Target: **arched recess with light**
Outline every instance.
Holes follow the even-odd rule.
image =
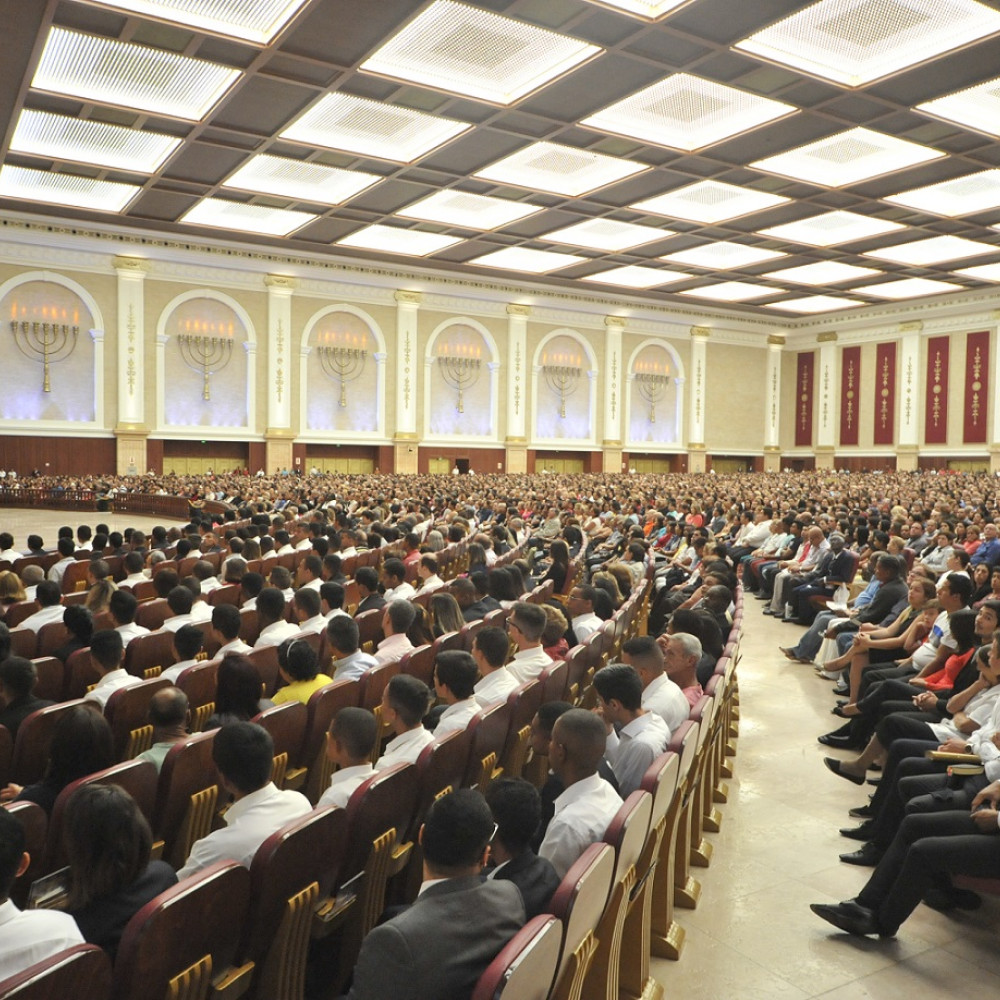
[[[629,360],[626,379],[626,446],[646,450],[669,450],[681,447],[684,388],[685,380],[683,367],[677,352],[669,342],[648,338],[636,347]]]
[[[105,394],[104,321],[96,301],[85,287],[60,273],[29,270],[0,284],[0,315],[8,319],[2,334],[8,340],[4,352],[4,391],[0,395],[0,419],[18,422],[18,434],[49,434],[59,430],[78,435],[105,435]]]
[[[300,348],[299,403],[300,407],[299,440],[313,442],[372,441],[385,438],[385,396],[386,346],[384,336],[377,322],[365,310],[341,303],[322,308],[309,319],[304,328]]]
[[[471,439],[479,439],[484,443],[498,442],[498,409],[499,353],[495,339],[481,323],[467,317],[456,317],[443,322],[433,330],[426,345],[424,358],[423,437],[440,444],[452,442],[458,445],[468,444]]]
[[[257,342],[254,326],[246,310],[237,300],[226,294],[212,289],[195,289],[177,296],[166,305],[157,322],[156,345],[157,437],[185,437],[210,431],[214,439],[240,439],[256,432],[256,364]]]
[[[592,347],[577,330],[560,328],[543,337],[534,353],[532,375],[533,445],[569,445],[592,446],[596,444],[596,388],[599,371]]]

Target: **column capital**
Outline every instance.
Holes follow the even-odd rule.
[[[781,335],[769,335],[767,338],[767,344],[771,347],[783,347],[786,343],[786,338]]]
[[[920,321],[910,321],[899,324],[899,334],[913,334],[922,332],[923,328],[923,323]]]
[[[275,274],[268,274],[264,276],[264,283],[267,288],[276,292],[284,291],[290,294],[298,287],[300,281],[296,278],[291,276]]]
[[[626,324],[626,320],[624,317],[616,316],[606,316],[604,319],[604,324],[607,329],[617,329],[619,332],[624,330]]]
[[[712,330],[706,326],[692,326],[690,329],[690,335],[692,338],[709,339]]]
[[[828,343],[835,343],[838,339],[838,334],[834,331],[827,331],[829,332],[820,333],[817,337],[817,342],[821,344]]]
[[[152,270],[152,263],[145,258],[133,257],[125,255],[117,255],[112,258],[112,264],[115,270],[120,274],[128,274],[133,275],[141,279]]]
[[[512,316],[527,317],[531,315],[531,306],[520,304],[508,304],[506,307],[506,312],[508,316]]]
[[[415,291],[397,290],[394,294],[395,301],[401,306],[409,306],[415,308],[419,307],[423,300],[423,294]]]

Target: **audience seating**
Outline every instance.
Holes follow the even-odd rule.
[[[399,664],[400,672],[414,676],[421,680],[429,686],[432,686],[433,680],[434,665],[436,660],[436,653],[433,644],[424,644],[404,655]]]
[[[481,976],[471,996],[471,1000],[495,1000],[505,995],[511,1000],[547,1000],[558,963],[562,939],[562,926],[555,917],[543,913],[529,921],[502,950]]]
[[[691,710],[690,719],[699,723],[699,735],[694,777],[691,792],[690,827],[690,864],[697,867],[708,867],[712,856],[714,846],[703,837],[706,802],[711,810],[712,793],[711,748],[709,739],[716,702],[713,698],[704,695]]]
[[[510,728],[506,745],[501,760],[504,775],[508,777],[521,777],[530,749],[530,724],[543,700],[543,689],[538,680],[531,680],[511,692],[508,698],[508,703],[511,707],[511,715]]]
[[[13,752],[13,740],[9,731],[5,726],[0,726],[0,787],[5,787],[10,779],[10,771]]]
[[[215,705],[214,701],[216,690],[219,661],[206,661],[187,668],[178,676],[176,684],[186,695],[188,699],[190,715],[190,732],[200,732],[214,711]]]
[[[41,780],[44,775],[48,762],[49,750],[53,729],[61,717],[76,707],[83,704],[83,700],[73,700],[59,703],[38,710],[27,717],[19,726],[14,744],[10,768],[11,779],[18,784],[23,785],[33,784]]]
[[[298,760],[304,736],[308,712],[305,705],[297,701],[292,701],[269,708],[255,716],[251,721],[263,727],[271,735],[274,745],[274,762],[272,779],[279,788],[284,787],[285,774],[290,761]]]
[[[67,566],[61,581],[61,589],[63,594],[68,594],[78,591],[86,591],[88,574],[90,567],[89,552],[86,558],[79,558]]]
[[[149,703],[156,692],[170,686],[170,682],[159,677],[127,688],[114,691],[105,706],[104,714],[113,732],[115,758],[120,761],[128,760],[150,748],[153,740],[153,728],[148,719]]]
[[[260,629],[256,608],[242,608],[240,612],[241,620],[239,634],[239,638],[248,645],[253,646],[259,637]]]
[[[187,858],[192,844],[210,831],[218,794],[217,775],[212,756],[212,742],[217,730],[194,735],[173,747],[166,755],[159,777],[153,828],[157,854],[179,869]]]
[[[542,703],[554,701],[564,701],[567,692],[568,666],[565,661],[554,661],[552,665],[543,670],[538,679],[543,689]]]
[[[327,758],[327,734],[332,721],[341,708],[358,706],[360,692],[359,681],[341,680],[329,683],[312,694],[306,706],[307,715],[303,739],[298,758],[291,761],[289,770],[286,774],[285,787],[304,791],[314,806],[329,784],[333,766]]]
[[[4,622],[12,632],[26,619],[40,610],[40,603],[36,600],[24,601],[13,603],[8,607],[4,616]]]
[[[247,655],[249,660],[255,665],[261,678],[265,697],[272,698],[280,685],[278,654],[278,646],[271,645],[255,649]]]
[[[207,597],[207,601],[213,608],[222,605],[231,605],[236,607],[240,606],[241,588],[240,584],[229,584],[217,588],[209,593]]]
[[[692,814],[694,807],[697,778],[697,757],[702,739],[698,724],[691,719],[680,726],[672,736],[667,748],[682,756],[682,772],[678,782],[679,802],[679,812],[674,840],[675,847],[674,864],[674,905],[686,909],[696,908],[701,892],[701,884],[691,876]],[[684,770],[684,758],[690,756],[690,765]]]
[[[139,605],[135,620],[136,624],[154,631],[160,630],[167,618],[173,616],[166,599],[154,599]]]
[[[76,1000],[107,1000],[110,994],[111,978],[111,964],[105,952],[96,945],[76,945],[32,966],[0,985],[0,1000],[61,1000],[65,997],[72,997]]]
[[[384,691],[393,677],[400,673],[402,662],[393,660],[372,667],[359,679],[360,691],[360,706],[374,713],[377,725],[376,740],[372,755],[373,764],[380,755],[383,742],[390,734],[390,730],[382,716],[382,699]]]
[[[38,644],[37,649],[37,656],[49,656],[69,641],[70,633],[61,621],[56,621],[42,626],[37,635]]]
[[[89,647],[72,652],[66,661],[64,667],[64,696],[70,698],[83,698],[89,689],[100,680],[101,674],[91,660]]]
[[[470,721],[468,728],[471,732],[472,748],[464,786],[476,788],[484,793],[491,783],[503,775],[503,769],[500,762],[508,737],[513,708],[509,702],[501,702],[478,714]]]
[[[173,650],[173,632],[155,632],[148,635],[140,635],[127,644],[125,654],[124,667],[129,674],[143,678],[150,676],[152,671],[159,672],[174,664],[176,660]]]
[[[22,876],[16,880],[11,892],[11,898],[16,905],[23,908],[33,881],[44,872],[44,856],[47,836],[48,818],[45,812],[38,804],[28,801],[6,803],[3,807],[17,819],[25,833],[25,849],[31,860],[28,868]]]
[[[5,621],[10,629],[11,655],[29,659],[36,658],[38,645],[38,634],[29,628],[18,628],[10,622],[9,613]]]
[[[383,611],[379,609],[371,609],[360,614],[355,618],[359,631],[359,643],[362,650],[369,653],[373,653],[377,645],[383,638],[382,627]]]

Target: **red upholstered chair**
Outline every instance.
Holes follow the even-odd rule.
[[[452,631],[444,634],[434,640],[433,649],[435,658],[441,652],[449,650],[463,650],[465,647],[465,641],[460,631]]]
[[[274,762],[272,779],[279,788],[284,787],[285,774],[290,762],[298,759],[303,741],[308,713],[305,705],[296,700],[269,708],[255,716],[251,721],[267,730],[271,736],[274,744]]]
[[[149,704],[153,695],[158,691],[170,686],[168,679],[156,678],[128,688],[119,689],[112,694],[104,708],[104,715],[112,729],[116,759],[120,761],[131,759],[152,746],[153,728],[148,719]]]
[[[285,787],[304,791],[314,806],[329,784],[333,766],[326,757],[327,735],[332,720],[342,708],[358,706],[360,694],[360,683],[354,680],[332,681],[312,694],[306,706],[307,714],[304,736],[298,758],[292,761],[286,776]]]
[[[78,559],[67,566],[61,581],[62,594],[68,594],[78,591],[85,591],[87,587],[87,577],[90,566],[89,557],[85,559]]]
[[[47,835],[48,818],[45,812],[38,804],[26,801],[8,803],[2,807],[15,817],[21,825],[25,835],[25,849],[31,859],[28,870],[14,883],[10,896],[16,905],[23,908],[33,881],[43,873],[44,854]]]
[[[140,604],[135,617],[136,624],[154,631],[160,629],[168,617],[173,615],[165,598],[159,598]]]
[[[426,683],[429,687],[433,687],[433,673],[436,655],[432,644],[424,644],[404,655],[399,664],[400,672],[414,676]]]
[[[467,770],[472,747],[472,733],[470,729],[447,734],[444,738],[428,745],[421,752],[416,763],[416,778],[419,790],[417,808],[410,830],[411,839],[415,839],[421,823],[434,800],[443,793],[460,788]]]
[[[469,622],[463,626],[459,633],[463,639],[463,648],[471,654],[476,634],[485,626],[484,620],[479,619]]]
[[[111,1000],[134,1000],[139,997],[170,997],[179,1000],[208,996],[210,984],[230,997],[239,997],[249,988],[253,967],[235,965],[250,903],[250,875],[246,868],[234,862],[219,862],[160,894],[142,908],[126,926],[118,951],[112,981]]]
[[[64,666],[64,694],[70,698],[83,698],[90,687],[100,680],[101,674],[91,660],[89,647],[72,652]]]
[[[156,588],[152,580],[137,582],[131,589],[132,593],[141,604],[154,600],[156,597]],[[155,571],[154,569],[154,575],[164,564],[160,563]]]
[[[521,777],[528,756],[530,745],[530,730],[531,722],[542,702],[543,688],[539,681],[533,679],[512,691],[508,698],[508,703],[511,707],[511,719],[507,742],[501,759],[504,775],[508,777]]]
[[[717,704],[715,699],[706,695],[691,709],[690,719],[699,723],[699,735],[694,777],[691,785],[690,804],[690,865],[707,868],[711,860],[713,845],[704,838],[706,808],[712,812],[712,791],[714,784],[714,773],[712,767],[712,747],[710,738]],[[718,819],[714,827],[718,830]]]
[[[272,698],[279,685],[280,676],[279,674],[278,647],[272,645],[255,649],[247,655],[249,660],[256,666],[264,686],[265,697]]]
[[[240,584],[230,584],[217,588],[210,592],[207,598],[208,604],[213,607],[224,605],[231,605],[236,607],[240,606],[241,588]]]
[[[36,657],[38,644],[38,634],[29,628],[17,628],[4,619],[10,629],[11,655],[23,658],[32,659]]]
[[[501,951],[481,976],[471,996],[471,1000],[495,1000],[505,995],[511,1000],[547,1000],[558,963],[563,934],[562,924],[553,916],[542,914],[529,921]]]
[[[486,614],[483,619],[484,627],[497,627],[504,628],[508,613],[507,609],[500,608]]]
[[[111,964],[105,952],[95,945],[77,945],[30,967],[0,984],[0,1000],[60,1000],[65,997],[72,997],[76,1000],[107,1000],[110,994]]]
[[[23,785],[39,782],[43,776],[48,762],[49,750],[53,729],[63,715],[82,704],[82,700],[73,700],[43,708],[31,714],[20,724],[14,744],[10,772],[13,782]]]
[[[360,691],[360,707],[367,709],[375,715],[377,726],[376,741],[372,756],[373,763],[377,760],[383,743],[390,734],[390,730],[383,717],[381,704],[384,691],[393,677],[400,673],[402,662],[394,660],[372,667],[359,679]]]
[[[591,649],[586,645],[578,644],[568,651],[563,661],[567,668],[566,683],[566,699],[577,706],[582,700],[584,690],[589,684],[589,678]]]
[[[191,732],[200,732],[214,711],[219,661],[206,661],[187,668],[178,677],[176,684],[188,696]]]
[[[366,652],[372,653],[377,645],[384,638],[382,630],[383,611],[379,609],[371,609],[356,616],[355,620],[359,629],[359,646]]]
[[[8,628],[12,631],[18,627],[24,620],[40,610],[40,606],[39,602],[33,600],[31,601],[23,601],[12,604],[8,607],[3,619]]]
[[[127,672],[138,677],[154,676],[176,662],[173,650],[173,632],[159,632],[140,636],[129,642],[126,648],[124,666]]]
[[[69,632],[61,621],[56,621],[42,626],[38,633],[38,656],[48,656],[61,647],[68,641],[70,636]]]
[[[241,620],[239,635],[241,640],[249,645],[253,646],[259,637],[260,629],[257,613],[255,608],[250,608],[240,610]]]
[[[542,703],[554,701],[564,701],[567,691],[569,670],[565,661],[555,661],[551,666],[544,669],[538,679],[543,689]]]
[[[470,723],[468,728],[472,731],[472,747],[464,786],[478,788],[483,794],[492,782],[502,776],[503,770],[499,763],[506,744],[513,712],[510,702],[501,702],[480,713]]]

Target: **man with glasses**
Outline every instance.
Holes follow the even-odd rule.
[[[516,678],[519,683],[525,683],[538,677],[543,670],[551,666],[553,662],[541,645],[541,639],[547,623],[547,617],[540,605],[519,601],[513,604],[506,623],[509,636],[517,648],[512,661],[507,668]]]

